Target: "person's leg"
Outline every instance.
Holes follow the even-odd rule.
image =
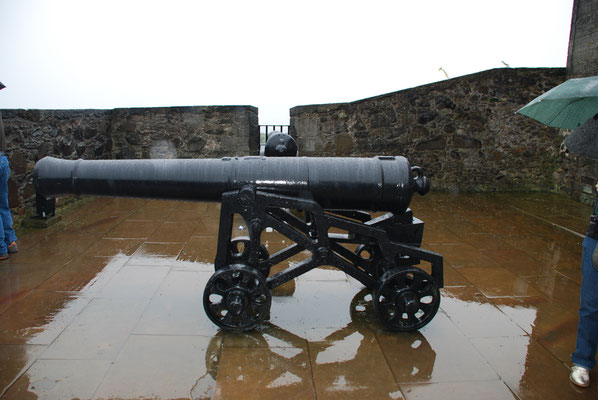
[[[8,161],[5,156],[0,158],[0,166],[3,170],[0,179],[0,215],[2,222],[4,233],[4,242],[7,246],[16,241],[17,239],[16,234],[13,227],[13,223],[10,208],[8,201],[8,181],[10,174],[10,169]]]
[[[594,267],[592,263],[592,255],[598,243],[598,241],[587,236],[583,243],[582,264],[582,282],[580,292],[580,304],[576,348],[571,358],[573,363],[588,370],[593,368],[596,364],[596,354],[598,343],[598,289],[598,272]]]
[[[6,235],[5,226],[10,225],[12,230],[12,219],[10,215],[10,210],[8,207],[8,181],[9,171],[8,162],[5,156],[0,156],[0,217],[2,221],[0,225],[0,257],[7,255],[7,239],[9,239]],[[10,219],[5,222],[5,217],[7,213]]]

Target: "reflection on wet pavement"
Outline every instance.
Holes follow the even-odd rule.
[[[59,226],[22,233],[19,252],[0,265],[0,392],[2,399],[173,399],[289,398],[488,399],[539,399],[598,398],[598,383],[586,390],[573,388],[568,381],[569,355],[575,344],[582,238],[591,208],[556,195],[538,194],[453,195],[432,193],[412,200],[413,214],[426,222],[423,247],[444,254],[445,280],[440,309],[433,321],[416,333],[386,333],[373,310],[371,292],[339,270],[320,268],[274,289],[269,323],[250,333],[221,332],[204,314],[202,299],[204,286],[213,272],[219,220],[219,204],[104,198],[87,199],[78,207],[65,211]],[[271,253],[287,247],[288,240],[274,232],[266,232],[261,239]],[[235,236],[247,236],[243,221],[235,218]],[[300,252],[289,263],[297,263],[310,255]],[[271,269],[272,275],[289,264]]]

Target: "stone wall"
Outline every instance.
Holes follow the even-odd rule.
[[[594,76],[598,75],[598,0],[574,0],[570,38],[569,44],[567,68],[569,77],[573,78],[580,77]]]
[[[259,132],[257,108],[240,106],[184,107],[129,109],[117,109],[113,111],[111,128],[113,143],[113,157],[122,159],[143,158],[218,158],[223,156],[256,154],[259,150]]]
[[[194,107],[141,108],[106,110],[1,110],[8,146],[8,156],[12,170],[9,186],[9,202],[15,213],[23,213],[26,205],[31,204],[35,193],[32,183],[31,174],[36,161],[45,156],[52,156],[70,159],[155,158],[208,158],[225,156],[259,154],[259,142],[258,109],[250,106],[208,106]]]
[[[559,157],[557,160],[557,165],[555,169],[555,180],[558,186],[558,191],[569,195],[576,200],[586,204],[592,205],[596,199],[596,191],[595,186],[598,181],[598,160],[575,156],[570,154],[567,158]]]
[[[559,148],[565,133],[513,112],[566,79],[565,69],[504,69],[492,70],[348,103],[301,106],[292,109],[290,133],[296,138],[301,156],[345,156],[404,155],[414,164],[423,167],[436,190],[465,191],[493,191],[536,190],[565,192],[582,201],[592,201],[592,186],[598,177],[598,161],[560,155]],[[257,108],[248,106],[209,107],[183,107],[98,110],[2,110],[13,174],[9,182],[10,203],[18,214],[23,212],[35,196],[30,176],[35,162],[46,155],[72,159],[155,158],[188,158],[259,154],[259,131]]]
[[[585,77],[598,75],[598,0],[574,0],[567,64],[567,74],[569,78]],[[573,198],[588,204],[592,204],[596,197],[595,185],[598,180],[598,160],[570,155],[567,160],[559,159],[559,166],[557,170],[557,181],[561,183],[561,190],[571,194]]]
[[[491,70],[349,103],[301,106],[291,109],[291,133],[298,142],[300,156],[350,156],[405,155],[412,164],[423,166],[435,189],[457,191],[552,190],[569,189],[572,185],[568,182],[563,183],[557,179],[568,179],[571,171],[563,169],[559,159],[559,146],[563,139],[559,130],[547,127],[529,118],[513,113],[538,95],[565,81],[566,69],[514,69],[506,68]]]

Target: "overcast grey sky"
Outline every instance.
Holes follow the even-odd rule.
[[[512,67],[565,67],[573,0],[396,0],[392,1],[372,0],[235,1],[129,0],[0,0],[0,80],[8,87],[0,92],[0,108],[97,108],[242,104],[260,107],[260,124],[288,124],[288,108],[298,105],[351,101],[446,79],[441,66],[451,78],[492,68],[504,67],[503,61]]]

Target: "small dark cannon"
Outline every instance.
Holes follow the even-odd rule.
[[[295,140],[288,134],[278,132],[274,132],[268,139],[265,145],[264,151],[264,155],[268,157],[294,157],[298,155],[298,148]]]
[[[214,274],[207,283],[204,293],[204,308],[209,318],[220,327],[230,330],[250,330],[269,316],[272,289],[319,266],[330,265],[343,271],[374,291],[373,303],[386,327],[396,331],[414,331],[427,324],[437,312],[440,301],[439,288],[443,287],[443,260],[441,255],[420,248],[423,235],[423,222],[413,216],[408,206],[414,193],[425,194],[430,188],[421,168],[413,166],[403,157],[384,157],[368,158],[247,157],[215,159],[70,161],[46,157],[36,164],[33,175],[37,197],[50,198],[66,194],[132,197],[201,201],[218,201],[222,203]],[[292,244],[274,254],[270,254],[260,238],[266,228],[272,228],[289,239]],[[271,268],[305,250],[312,256],[270,277]],[[242,215],[248,229],[248,237],[232,237],[234,214]],[[415,266],[424,260],[430,264],[429,273]],[[384,211],[388,213],[374,218],[366,211]],[[289,210],[302,210],[305,217],[299,217]]]

